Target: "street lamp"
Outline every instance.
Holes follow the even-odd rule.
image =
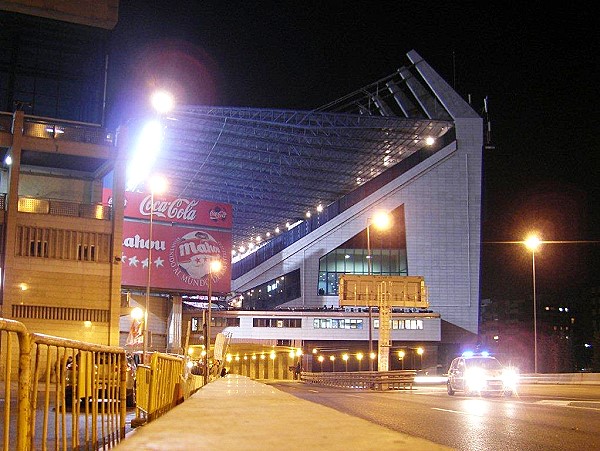
[[[369,371],[373,371],[373,362],[377,355],[376,353],[371,351],[369,354],[369,362],[370,360],[369,369],[370,367]]]
[[[534,333],[534,374],[538,374],[538,366],[537,343],[537,316],[536,293],[536,281],[535,258],[535,253],[537,249],[538,249],[542,242],[536,235],[531,235],[523,242],[527,248],[531,251],[532,255],[532,270],[533,292],[533,311]]]
[[[271,351],[270,356],[271,361],[272,359],[273,365],[273,379],[275,379],[275,361],[276,355],[275,351]]]
[[[154,109],[159,113],[163,114],[169,112],[174,106],[174,99],[172,95],[168,92],[163,90],[155,91],[151,96],[151,102]]]
[[[145,303],[144,322],[143,349],[143,363],[147,365],[148,341],[148,332],[149,326],[148,322],[149,318],[150,291],[151,279],[152,254],[153,240],[153,226],[154,204],[154,198],[155,194],[159,194],[165,191],[166,187],[166,179],[161,176],[154,176],[149,180],[149,184],[151,195],[151,199],[149,225],[148,250],[147,271],[147,277]]]
[[[212,284],[213,274],[218,272],[222,269],[222,264],[220,260],[211,260],[209,264],[208,283],[208,290],[207,294],[208,302],[206,325],[206,340],[205,340],[207,352],[207,366],[205,369],[205,383],[208,383],[208,363],[210,354],[211,344],[211,333],[212,311]]]
[[[342,356],[343,361],[344,359],[345,365],[345,370],[347,373],[348,369],[348,361],[349,357],[347,353],[344,353]]]
[[[366,230],[367,236],[367,261],[368,275],[372,275],[372,261],[370,237],[370,228],[372,223],[379,229],[386,229],[389,227],[391,220],[389,215],[385,212],[378,212],[371,218],[367,218],[367,226]],[[368,316],[369,352],[370,356],[373,355],[373,341],[372,310],[372,306],[368,305]],[[369,371],[373,371],[373,357],[369,361]]]
[[[424,349],[422,347],[418,347],[417,350],[417,354],[419,355],[420,359],[420,369],[422,369],[422,356],[424,352]]]
[[[398,350],[398,355],[399,359],[401,362],[402,366],[402,370],[404,370],[404,362],[405,352],[404,350],[400,350],[399,352]]]
[[[321,370],[321,374],[323,371],[323,365],[324,357],[323,355],[319,355],[318,358],[318,360],[320,364]]]
[[[359,371],[363,370],[362,369],[361,367],[362,361],[362,360],[364,356],[362,352],[359,352],[356,357],[359,363]]]
[[[330,356],[330,360],[332,363],[332,372],[335,372],[335,356],[333,355]]]

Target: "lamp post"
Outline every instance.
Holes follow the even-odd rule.
[[[362,352],[359,352],[356,357],[359,363],[358,362],[359,371],[363,370],[362,369],[362,360],[364,356]]]
[[[318,360],[320,364],[321,374],[323,371],[323,365],[324,357],[323,355],[319,355],[318,358]]]
[[[222,264],[220,260],[211,260],[209,264],[208,282],[208,286],[207,295],[208,301],[206,325],[206,334],[205,341],[207,353],[206,365],[204,375],[205,373],[205,385],[209,380],[209,374],[208,374],[210,367],[209,363],[211,355],[211,333],[212,311],[212,284],[213,274],[218,272],[222,269]]]
[[[344,353],[342,356],[343,361],[344,359],[345,365],[345,370],[347,373],[348,369],[348,361],[349,357],[347,353]]]
[[[335,372],[335,356],[333,355],[330,356],[330,360],[332,363],[332,372]]]
[[[152,255],[153,239],[153,226],[154,204],[154,195],[163,192],[166,188],[166,180],[160,176],[155,176],[150,179],[150,186],[151,198],[149,225],[148,250],[147,273],[147,277],[145,301],[144,323],[143,346],[143,363],[147,364],[148,343],[149,317],[150,292],[151,278]]]
[[[367,218],[367,226],[366,230],[367,238],[367,261],[368,275],[372,275],[372,261],[370,235],[370,228],[373,221],[377,228],[384,229],[388,227],[390,222],[390,218],[388,214],[384,212],[379,212],[372,218]],[[372,310],[372,306],[368,305],[368,316],[369,354],[371,357],[373,354],[373,341]],[[373,371],[373,357],[369,361],[369,371]],[[368,298],[366,302],[370,302]]]
[[[398,356],[402,366],[402,370],[404,370],[404,362],[405,352],[404,350],[400,350],[399,352],[398,350]]]
[[[417,354],[419,355],[420,361],[420,368],[418,369],[422,369],[422,356],[424,352],[424,349],[422,347],[418,347],[417,350]]]
[[[542,241],[535,235],[530,235],[524,242],[525,246],[531,251],[532,255],[532,272],[533,294],[533,312],[534,334],[534,374],[538,374],[538,364],[537,341],[537,316],[536,293],[536,280],[535,257],[535,252],[539,247]]]
[[[276,353],[273,351],[271,351],[270,356],[270,358],[273,363],[273,379],[275,379],[275,363]]]

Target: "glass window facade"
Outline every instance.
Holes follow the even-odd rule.
[[[301,328],[302,319],[298,318],[253,318],[253,327],[281,328]]]
[[[404,214],[404,208],[401,206],[389,213],[392,217],[392,224],[389,230],[378,230],[374,227],[370,227],[371,269],[370,273],[374,275],[395,275],[408,276],[406,248],[406,240]],[[318,295],[338,295],[338,278],[344,274],[369,274],[369,257],[366,228],[365,229],[333,251],[320,258],[319,265]]]
[[[266,283],[249,290],[243,293],[242,308],[246,310],[272,310],[282,304],[301,297],[300,270],[298,269],[279,277],[271,280]]]
[[[0,110],[13,111],[18,104],[26,114],[100,124],[103,120],[104,77],[110,32],[108,30],[10,12],[0,11]]]
[[[392,330],[423,330],[424,326],[423,320],[419,319],[394,319],[390,321],[390,326]],[[373,326],[374,324],[374,329],[379,329],[379,319],[374,319]]]
[[[315,318],[313,321],[313,329],[363,329],[363,319],[345,318]]]

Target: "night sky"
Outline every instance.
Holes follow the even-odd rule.
[[[154,86],[166,86],[176,93],[179,104],[298,109],[314,109],[394,72],[398,68],[409,63],[405,55],[413,48],[466,99],[470,94],[475,111],[481,112],[487,95],[495,150],[485,150],[482,233],[482,299],[531,297],[531,254],[519,245],[487,242],[522,240],[530,230],[537,230],[544,240],[600,241],[600,199],[598,125],[598,38],[594,38],[596,14],[568,3],[563,9],[538,2],[521,2],[509,8],[488,2],[470,2],[468,7],[452,2],[250,1],[120,1],[119,22],[113,34],[109,68],[108,127],[115,127],[121,120],[146,107],[147,94]],[[536,255],[537,292],[540,300],[576,299],[580,289],[600,285],[600,242],[572,244],[547,244]]]

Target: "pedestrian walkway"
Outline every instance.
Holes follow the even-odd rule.
[[[119,450],[277,450],[291,451],[320,450],[444,450],[451,449],[426,440],[399,433],[359,418],[342,413],[330,408],[294,397],[275,388],[242,376],[229,375],[208,384],[183,403],[156,420],[135,430],[117,446]]]

